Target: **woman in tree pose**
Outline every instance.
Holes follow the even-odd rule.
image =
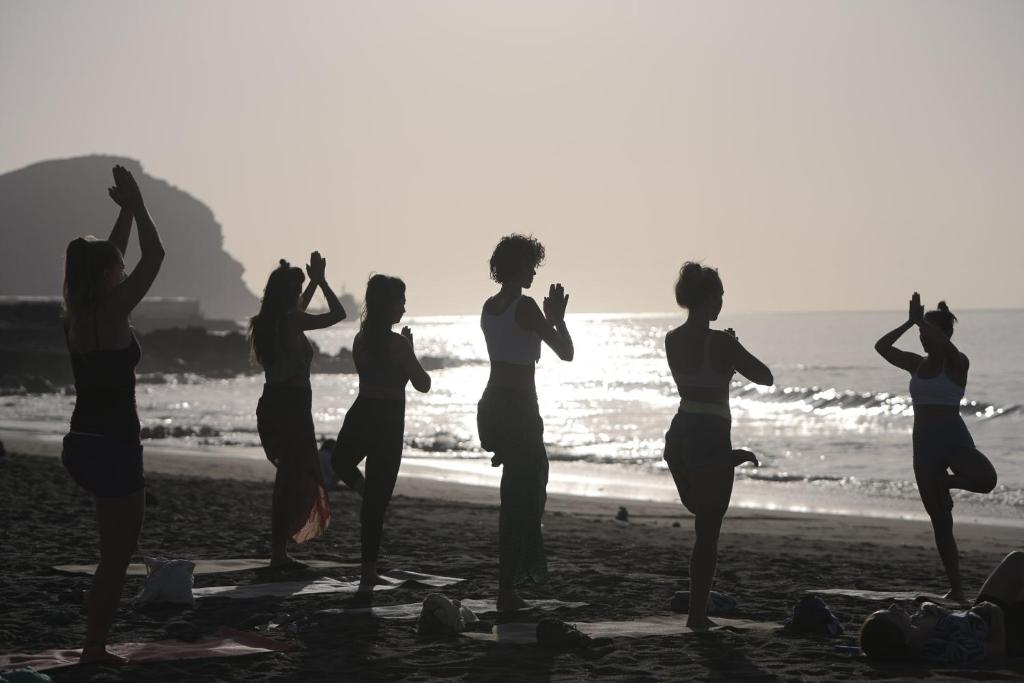
[[[516,587],[530,578],[537,584],[547,579],[547,567],[543,544],[541,522],[546,500],[548,461],[543,439],[544,426],[538,410],[534,375],[543,340],[562,360],[572,361],[574,353],[573,343],[564,320],[568,297],[560,283],[551,285],[542,310],[532,298],[522,293],[531,286],[545,255],[544,245],[532,237],[513,234],[501,239],[490,258],[490,275],[500,286],[499,291],[485,301],[481,315],[481,325],[486,341],[490,363],[488,384],[478,405],[478,429],[482,447],[493,453],[492,464],[503,467],[500,488],[498,610],[507,612],[527,605],[516,592]]]
[[[921,499],[932,523],[937,548],[951,586],[946,597],[962,603],[966,598],[959,570],[958,549],[953,533],[951,489],[960,489],[981,493],[991,493],[997,482],[996,471],[986,456],[976,449],[972,438],[960,414],[960,405],[965,392],[970,361],[951,341],[956,318],[942,300],[936,310],[925,313],[919,294],[915,292],[910,300],[908,320],[879,339],[875,346],[876,351],[891,364],[906,371],[911,376],[909,389],[914,409],[913,445],[913,468]],[[916,353],[900,350],[893,346],[904,333],[914,326],[919,327],[919,338],[926,354],[923,358]]]
[[[346,317],[346,312],[325,279],[326,260],[314,251],[306,268],[310,281],[303,291],[303,272],[282,259],[279,266],[269,276],[258,314],[249,319],[249,338],[252,356],[264,369],[265,385],[257,407],[257,428],[266,456],[276,468],[272,505],[272,543],[270,569],[283,571],[301,569],[305,567],[287,554],[287,539],[301,543],[320,536],[327,530],[330,517],[329,500],[324,486],[311,410],[310,366],[314,350],[303,332],[332,326]],[[327,301],[329,312],[311,315],[305,311],[318,287]]]
[[[688,311],[687,321],[667,334],[665,341],[667,359],[681,399],[679,409],[667,433],[664,457],[670,469],[682,503],[694,516],[695,541],[690,560],[690,603],[687,626],[703,630],[714,625],[707,615],[708,602],[717,562],[717,544],[723,519],[730,503],[735,467],[743,462],[759,463],[752,452],[732,448],[729,392],[732,375],[737,372],[756,384],[773,385],[773,375],[767,366],[745,349],[732,329],[722,331],[710,329],[710,323],[718,318],[723,305],[724,287],[716,269],[689,261],[681,269],[675,287],[676,302]]]

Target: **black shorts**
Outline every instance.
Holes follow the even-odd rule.
[[[1000,599],[982,593],[974,603],[987,602],[995,604],[1002,610],[1004,617],[1006,640],[1006,649],[1007,657],[1017,657],[1024,656],[1024,602],[1007,603]]]
[[[105,436],[70,431],[63,439],[62,464],[77,484],[97,497],[124,497],[142,490],[145,484],[143,472],[143,448],[141,444],[116,440]]]

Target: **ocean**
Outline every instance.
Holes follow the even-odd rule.
[[[904,320],[903,312],[884,312],[724,314],[717,326],[734,328],[743,344],[772,368],[777,385],[770,388],[753,387],[737,376],[732,388],[733,443],[757,452],[761,468],[739,468],[733,506],[923,518],[911,467],[912,410],[907,393],[908,375],[884,362],[873,350],[874,340]],[[681,314],[574,315],[566,318],[576,346],[575,361],[565,364],[545,348],[537,370],[537,387],[552,470],[552,490],[597,495],[672,500],[676,496],[662,458],[664,433],[679,402],[664,356],[663,335],[684,320]],[[991,495],[954,492],[957,518],[1019,525],[1024,519],[1024,461],[1017,454],[1024,431],[1024,349],[1024,310],[970,310],[962,312],[954,340],[972,361],[963,414],[979,449],[988,455],[998,471],[1000,483]],[[408,391],[405,461],[439,478],[492,485],[498,476],[479,447],[475,423],[476,405],[487,379],[486,349],[476,316],[413,317],[403,322],[414,330],[417,354],[445,358],[452,366],[432,372],[433,387],[429,395]],[[261,459],[253,412],[263,384],[261,375],[213,380],[188,375],[144,379],[137,389],[143,427],[208,429],[216,434],[172,439],[201,453],[223,445],[244,446]],[[74,397],[55,395],[0,398],[0,426],[56,434],[65,430]],[[319,436],[335,436],[358,388],[355,375],[314,375],[313,382],[315,421]],[[323,351],[332,353],[351,344],[357,325],[349,323],[309,334]],[[901,339],[901,348],[920,350],[914,330]]]

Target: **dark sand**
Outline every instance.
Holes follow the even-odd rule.
[[[418,637],[414,622],[314,616],[317,609],[341,606],[343,596],[318,595],[282,600],[242,601],[208,598],[189,608],[131,609],[128,599],[140,590],[142,578],[128,578],[112,641],[199,638],[226,626],[247,629],[297,616],[298,628],[267,632],[295,645],[290,653],[116,667],[74,667],[50,672],[56,681],[335,680],[790,680],[841,679],[1018,680],[1024,673],[1024,662],[972,668],[928,668],[918,664],[877,665],[837,652],[834,645],[854,645],[859,623],[877,604],[829,595],[828,602],[847,629],[838,639],[795,636],[778,631],[614,639],[582,652],[554,652],[534,646],[493,645],[462,638]],[[781,622],[805,589],[827,587],[941,591],[942,573],[927,524],[863,518],[735,511],[725,521],[716,588],[738,600],[737,618]],[[79,646],[86,624],[80,600],[90,577],[56,573],[50,565],[96,561],[92,502],[65,474],[50,445],[37,449],[52,455],[11,455],[0,461],[0,543],[3,567],[0,579],[0,653]],[[681,506],[552,496],[545,526],[551,573],[550,584],[523,595],[591,603],[558,616],[567,621],[624,620],[668,613],[672,592],[687,588],[687,553],[692,544],[692,525]],[[228,466],[213,459],[147,455],[147,480],[153,501],[148,510],[139,553],[191,559],[269,556],[269,463]],[[444,592],[451,597],[493,598],[496,586],[497,511],[495,490],[403,478],[388,517],[381,561],[387,566],[466,578]],[[990,568],[1022,539],[1016,529],[965,525],[958,528],[968,590],[976,591]],[[338,491],[331,496],[334,516],[328,536],[296,549],[297,558],[358,561],[357,497]],[[256,571],[196,576],[196,587],[266,581]],[[377,605],[422,601],[429,588],[404,588],[377,595]],[[614,520],[620,503],[629,506],[630,522]],[[348,568],[327,575],[354,578]],[[169,473],[192,470],[202,477]]]

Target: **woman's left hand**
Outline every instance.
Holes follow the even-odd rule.
[[[410,328],[408,326],[404,326],[400,332],[401,336],[407,340],[411,348],[414,346],[414,342],[413,335]]]

